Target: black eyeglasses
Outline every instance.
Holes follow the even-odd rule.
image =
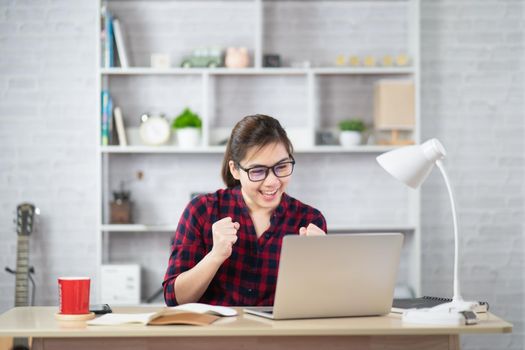
[[[289,161],[283,161],[271,167],[262,166],[258,165],[250,168],[246,168],[242,167],[239,163],[237,163],[238,167],[248,173],[248,178],[253,182],[258,182],[262,181],[266,179],[271,169],[275,176],[279,178],[287,177],[291,175],[293,171],[295,163],[295,161],[293,158]]]

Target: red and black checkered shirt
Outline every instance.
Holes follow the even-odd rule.
[[[273,305],[282,240],[285,235],[298,235],[300,227],[305,227],[312,222],[326,232],[326,220],[319,211],[283,193],[281,202],[272,215],[269,229],[257,239],[255,228],[241,193],[240,186],[232,189],[221,189],[216,192],[196,197],[188,204],[181,217],[172,242],[170,259],[163,283],[165,301],[168,306],[177,305],[173,282],[179,274],[193,268],[213,247],[212,224],[221,219],[230,216],[234,222],[238,222],[240,227],[237,233],[238,239],[229,258],[224,261],[199,302],[217,305]]]

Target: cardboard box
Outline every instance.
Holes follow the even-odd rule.
[[[374,91],[374,125],[377,130],[410,130],[414,128],[415,122],[415,88],[412,80],[381,80],[376,83]]]
[[[136,264],[124,265],[114,265],[101,265],[101,302],[113,305],[136,305],[141,303],[141,289],[140,266]]]

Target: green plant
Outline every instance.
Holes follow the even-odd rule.
[[[172,128],[176,129],[192,127],[195,128],[201,128],[202,124],[200,117],[196,113],[192,112],[189,108],[185,108],[182,113],[177,116],[173,121],[172,124]]]
[[[339,122],[339,127],[341,131],[353,131],[362,132],[366,129],[365,128],[364,122],[360,119],[350,119],[346,120],[343,120]]]

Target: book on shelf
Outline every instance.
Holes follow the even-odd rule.
[[[425,296],[418,298],[394,299],[392,307],[391,312],[396,313],[402,313],[407,310],[411,309],[415,309],[430,308],[442,304],[447,303],[452,301],[452,299],[448,298],[429,296]],[[484,301],[480,301],[474,310],[475,312],[480,313],[484,313],[488,312],[489,307],[488,303]]]
[[[103,90],[101,93],[101,144],[103,145],[107,145],[108,143],[108,136],[107,123],[108,119],[107,110],[109,102],[109,94],[107,90]]]
[[[176,325],[174,324],[204,326],[212,323],[222,317],[237,316],[237,311],[232,308],[199,303],[189,303],[173,307],[166,307],[156,312],[144,313],[111,313],[105,314],[87,322],[88,325],[108,326],[113,325],[131,324],[154,325]]]
[[[118,143],[121,146],[127,146],[127,138],[126,136],[124,122],[121,109],[119,106],[115,107],[113,112],[114,114],[114,118],[116,131],[117,135]]]
[[[107,144],[109,145],[113,144],[113,136],[114,132],[113,123],[113,101],[111,95],[109,95],[109,97],[107,109]]]
[[[102,90],[101,95],[101,144],[104,146],[111,144],[112,140],[112,134],[113,130],[112,126],[113,102],[111,96],[107,90]]]
[[[120,21],[115,17],[112,22],[113,33],[115,38],[116,50],[120,65],[121,68],[129,68],[129,62],[127,52],[126,43],[124,38],[122,26]]]
[[[100,27],[101,25],[100,32],[100,66],[103,67],[105,66],[105,51],[106,35],[106,31],[105,27],[106,23],[106,13],[107,9],[106,6],[102,6],[100,12]]]
[[[101,46],[101,50],[103,67],[109,68],[110,67],[114,67],[114,42],[113,25],[112,23],[113,19],[112,15],[105,5],[101,9],[101,39],[102,37]]]

